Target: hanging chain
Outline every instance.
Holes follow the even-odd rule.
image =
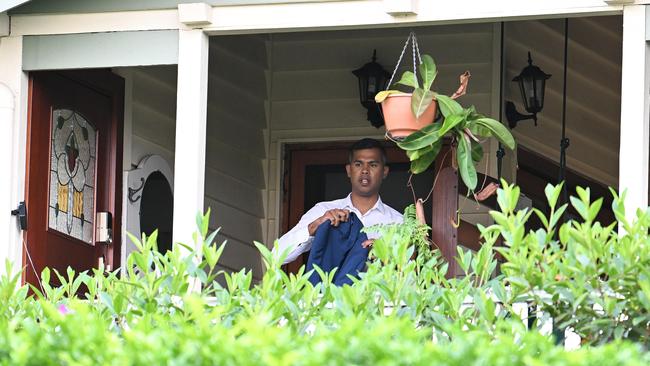
[[[417,38],[414,32],[413,34],[413,45],[414,43],[416,54],[417,52],[418,60],[419,64],[423,64],[422,63],[421,57],[419,49],[419,45],[417,41]],[[415,73],[415,70],[414,71]]]
[[[412,50],[413,71],[413,72],[416,85],[418,85],[416,69],[416,50],[415,35],[413,35]]]
[[[391,84],[392,86],[392,82],[395,76],[400,64],[406,49],[413,33],[410,33],[405,43],[393,72],[388,84],[387,85],[386,89],[387,91]]]
[[[413,68],[413,73],[417,82],[417,78],[416,53],[418,57],[418,64],[422,63],[416,36],[415,33],[411,32],[412,36],[412,48]]]
[[[415,58],[417,53],[418,60],[420,64],[422,63],[418,44],[417,45],[417,40],[416,36],[414,32],[410,32],[404,45],[396,65],[389,81],[386,86],[386,90],[388,90],[392,84],[394,78],[401,62],[403,58],[405,51],[412,38],[413,65],[413,71],[416,76],[416,60]]]

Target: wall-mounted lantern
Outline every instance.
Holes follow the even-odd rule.
[[[379,104],[376,103],[374,99],[377,93],[385,89],[386,84],[390,77],[390,75],[381,65],[376,62],[376,50],[374,50],[371,62],[367,63],[360,68],[351,72],[358,77],[360,102],[367,110],[367,118],[375,128],[381,127],[384,123]]]
[[[538,67],[533,65],[530,52],[528,52],[528,65],[521,72],[521,73],[512,80],[518,83],[525,108],[529,115],[519,113],[516,108],[513,102],[509,101],[506,102],[505,111],[506,117],[509,123],[510,128],[516,127],[518,121],[529,119],[533,119],[536,126],[537,124],[537,113],[542,110],[544,104],[545,82],[552,76],[545,73]]]

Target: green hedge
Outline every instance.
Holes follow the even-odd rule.
[[[557,206],[560,187],[548,187],[549,216],[537,211],[513,211],[519,194],[518,188],[506,185],[497,193],[502,212],[492,212],[496,225],[480,228],[485,242],[478,253],[459,251],[458,264],[468,274],[464,278],[445,279],[447,266],[438,253],[422,250],[422,228],[408,210],[404,224],[369,228],[382,232],[371,253],[378,259],[370,264],[366,273],[351,286],[331,286],[332,274],[320,273],[324,282],[314,287],[307,280],[309,274],[287,275],[280,268],[283,256],[273,254],[263,245],[257,244],[267,268],[260,283],[254,283],[250,271],[227,273],[214,270],[224,247],[212,244],[217,233],[208,233],[209,213],[197,216],[199,252],[192,252],[188,246],[179,245],[163,255],[156,251],[156,234],[135,241],[140,249],[128,258],[124,276],[99,269],[91,273],[50,273],[49,269],[42,273],[43,288],[34,288],[35,296],[28,296],[27,288],[18,286],[21,277],[9,268],[0,279],[0,364],[5,365],[331,365],[366,364],[443,365],[650,365],[649,285],[648,211],[639,211],[636,221],[629,223],[622,217],[623,201],[615,197],[613,210],[628,234],[618,236],[613,225],[605,227],[593,220],[602,200],[590,201],[588,190],[579,190],[571,202],[583,220],[560,224],[560,217],[566,206]],[[579,350],[567,351],[550,336],[539,333],[540,326],[551,317],[557,329],[572,328],[585,342]],[[528,302],[543,311],[530,330],[524,326],[526,320],[515,315],[514,303]],[[525,232],[523,225],[532,213],[539,216],[545,227],[533,232]],[[506,260],[498,274],[494,251],[500,251]],[[189,292],[189,283],[201,283],[201,292]],[[493,248],[498,236],[504,239],[505,247]],[[83,287],[88,289],[82,300],[74,296]],[[63,286],[49,286],[54,275]]]

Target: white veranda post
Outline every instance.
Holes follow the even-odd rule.
[[[0,181],[0,273],[4,273],[6,259],[12,263],[14,271],[20,270],[22,263],[22,246],[23,238],[17,224],[17,217],[11,215],[11,210],[15,209],[20,201],[24,201],[27,111],[27,88],[28,82],[27,75],[22,69],[22,54],[23,36],[6,36],[0,38],[0,127],[3,131],[0,135],[0,170],[2,174]]]
[[[204,187],[206,144],[206,129],[209,37],[200,29],[179,30],[179,34],[176,127],[175,140],[173,240],[173,241],[192,245],[192,233],[196,231],[195,215],[204,210]]]
[[[648,45],[646,39],[646,28],[648,22],[646,12],[648,7],[643,5],[624,6],[623,21],[623,46],[621,104],[620,148],[619,159],[619,193],[627,189],[626,214],[627,219],[632,218],[638,208],[646,208],[648,204],[649,136],[649,98]]]

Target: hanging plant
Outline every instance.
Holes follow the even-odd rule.
[[[431,55],[420,55],[415,35],[411,32],[400,57],[401,60],[409,40],[413,39],[413,59],[417,55],[420,62],[417,68],[419,79],[415,72],[405,71],[400,79],[396,84],[412,88],[410,103],[410,114],[416,122],[428,111],[437,103],[443,118],[441,123],[432,123],[434,118],[428,117],[425,125],[395,139],[398,146],[405,150],[411,162],[410,170],[414,175],[423,172],[434,162],[442,147],[444,138],[451,138],[452,153],[463,183],[473,192],[477,187],[477,174],[475,165],[483,159],[482,140],[493,137],[511,150],[516,146],[513,136],[502,123],[477,112],[474,106],[466,108],[455,100],[465,94],[467,89],[470,73],[466,72],[461,75],[459,88],[450,96],[435,92],[432,87],[437,74],[437,68]],[[375,101],[382,104],[386,118],[386,102],[392,97],[409,95],[399,90],[389,89],[376,94]],[[397,137],[390,133],[388,120],[386,120],[388,138]],[[399,60],[395,70],[399,65]]]
[[[458,102],[446,95],[436,93],[434,97],[440,106],[440,110],[444,118],[442,123],[434,123],[410,135],[403,140],[397,142],[397,146],[405,150],[411,162],[411,172],[417,174],[426,170],[433,162],[441,149],[444,138],[449,137],[452,141],[452,149],[456,158],[457,165],[462,181],[473,192],[477,185],[477,174],[475,165],[483,159],[483,151],[480,143],[483,138],[494,137],[505,146],[512,150],[516,145],[513,137],[507,128],[500,122],[477,112],[474,107],[464,108]]]

